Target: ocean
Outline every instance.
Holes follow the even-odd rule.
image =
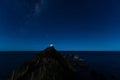
[[[120,52],[109,52],[105,51],[107,52],[103,51],[60,51],[61,54],[69,55],[70,54],[78,55],[79,56],[83,59],[87,61],[90,66],[91,69],[95,69],[98,72],[103,74],[107,76],[109,76],[113,75],[120,79],[119,75],[120,77]],[[41,52],[39,51],[22,51],[18,52],[0,52],[0,80],[2,80],[10,73],[16,69],[25,62],[29,61],[30,60],[35,56]]]

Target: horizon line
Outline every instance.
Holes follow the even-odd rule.
[[[56,50],[59,51],[69,51],[73,52],[75,51],[78,52],[76,51],[87,52],[120,52],[120,50]],[[4,51],[6,50],[4,50],[0,51],[1,52],[39,52],[44,50],[10,50]]]

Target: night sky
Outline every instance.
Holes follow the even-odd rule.
[[[26,51],[41,50],[47,47],[51,43],[53,43],[58,50],[81,50],[86,51],[84,50],[90,51],[88,50],[101,51],[107,51],[112,50],[116,51],[120,50],[120,1],[118,0],[0,0],[0,50],[3,51]]]

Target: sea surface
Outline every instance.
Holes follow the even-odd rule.
[[[60,51],[61,54],[69,55],[71,54],[80,56],[81,58],[87,61],[88,61],[89,64],[91,68],[96,70],[100,73],[105,74],[103,75],[109,76],[113,75],[120,79],[119,75],[120,77],[120,52],[112,52],[96,51]],[[17,52],[0,52],[0,80],[4,79],[7,75],[16,69],[25,62],[29,61],[30,60],[35,56],[41,52],[38,51],[21,51]]]

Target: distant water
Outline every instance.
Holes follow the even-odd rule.
[[[95,69],[99,72],[105,74],[107,76],[114,75],[119,78],[120,74],[120,52],[95,52],[89,51],[91,52],[87,51],[88,52],[80,51],[61,51],[61,53],[67,55],[71,54],[78,55],[82,58],[86,60],[90,64],[91,68]],[[0,79],[2,79],[8,75],[9,73],[18,68],[19,68],[19,66],[25,62],[30,60],[40,52],[35,51],[37,52],[31,52],[27,51],[29,52],[0,52]]]

